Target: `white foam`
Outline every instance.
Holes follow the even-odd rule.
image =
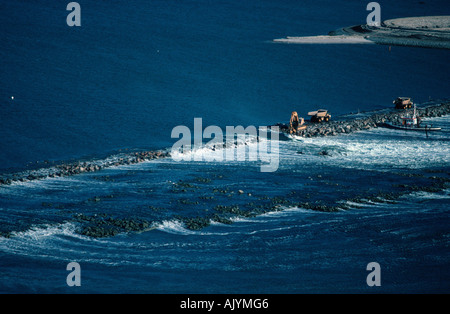
[[[304,213],[310,214],[311,212],[311,210],[306,209],[299,207],[290,207],[280,206],[279,210],[275,211],[271,211],[263,214],[261,215],[262,217],[267,216],[271,217],[274,216],[274,217],[279,216],[283,216],[291,214]]]
[[[446,189],[439,193],[433,192],[420,191],[418,192],[413,192],[407,196],[416,199],[425,199],[444,200],[449,200],[450,198],[450,189]]]
[[[272,140],[265,138],[258,138],[252,135],[248,135],[244,137],[239,137],[233,141],[222,144],[221,143],[213,145],[209,144],[205,144],[199,147],[194,147],[184,152],[173,150],[171,153],[172,159],[178,161],[190,161],[213,162],[231,162],[256,161],[262,158],[267,154],[279,154],[278,145],[272,145]],[[259,151],[263,148],[270,151]]]
[[[161,224],[155,225],[156,229],[166,232],[174,234],[187,235],[196,234],[196,232],[191,230],[187,229],[181,221],[177,220],[165,220],[160,223]]]
[[[47,238],[55,235],[74,236],[79,236],[75,232],[75,227],[74,223],[66,223],[54,225],[50,225],[34,226],[27,230],[18,232],[12,232],[11,239],[20,239],[30,241],[41,241]]]
[[[327,137],[315,138],[306,138],[302,140],[302,147],[295,147],[298,149],[305,149],[309,159],[319,160],[324,161],[323,156],[319,156],[318,152],[322,150],[326,150],[331,154],[325,157],[333,163],[340,166],[365,169],[375,167],[380,170],[384,168],[408,168],[412,169],[425,168],[436,166],[449,165],[450,161],[450,145],[448,141],[438,139],[426,139],[425,135],[409,134],[405,134],[382,128],[369,131],[363,131],[346,136]]]
[[[64,224],[35,226],[25,231],[16,232],[12,232],[9,238],[0,237],[0,250],[7,252],[28,256],[40,257],[44,256],[49,258],[58,259],[59,257],[50,253],[54,248],[58,248],[59,254],[68,253],[72,252],[75,248],[72,246],[67,247],[60,242],[67,242],[65,238],[68,237],[73,240],[69,241],[72,245],[74,238],[90,241],[87,237],[80,235],[75,232],[76,226],[72,223],[62,223]]]

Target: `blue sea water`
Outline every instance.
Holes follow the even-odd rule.
[[[349,204],[350,210],[326,213],[289,205],[253,218],[233,217],[233,225],[214,223],[198,231],[188,230],[177,217],[208,216],[219,206],[258,204],[281,197],[296,201],[321,200],[331,204],[347,202],[349,198],[396,190],[399,184],[412,186],[433,175],[449,176],[450,119],[443,117],[429,120],[444,130],[428,137],[378,129],[330,138],[280,140],[280,167],[275,173],[261,173],[256,162],[177,162],[170,158],[119,167],[65,178],[52,178],[0,187],[0,232],[13,232],[11,238],[0,237],[0,291],[4,293],[75,292],[223,293],[394,292],[419,293],[449,291],[449,191],[407,193],[394,202]],[[293,109],[303,116],[312,108],[325,107],[334,115],[391,107],[395,96],[411,96],[417,103],[448,97],[449,51],[443,50],[367,45],[283,45],[270,42],[278,37],[326,34],[340,27],[365,23],[367,3],[359,1],[179,1],[80,2],[82,27],[69,28],[66,23],[66,1],[1,1],[0,6],[0,122],[0,172],[6,173],[47,166],[47,162],[103,158],[124,150],[166,149],[175,143],[170,131],[179,124],[193,128],[194,117],[202,117],[204,126],[251,125],[259,126],[288,121]],[[154,221],[155,230],[97,239],[78,234],[79,224],[71,219],[78,214],[132,217]],[[450,14],[449,1],[398,1],[394,4],[380,2],[383,20],[400,17]],[[82,287],[68,287],[66,265],[75,260],[82,268]],[[366,265],[378,261],[382,270],[382,287],[368,287]],[[174,188],[180,180],[195,187],[182,191]],[[326,149],[331,156],[317,154]]]

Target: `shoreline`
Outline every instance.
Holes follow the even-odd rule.
[[[380,26],[370,26],[366,24],[344,27],[331,32],[327,35],[300,37],[295,37],[289,36],[285,38],[272,40],[276,43],[299,44],[364,44],[371,43],[385,45],[429,48],[446,49],[450,49],[450,16],[424,16],[422,17],[411,17],[392,19],[383,21]]]

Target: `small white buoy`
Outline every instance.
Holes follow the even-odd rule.
[[[11,99],[14,100],[14,96],[11,96]]]

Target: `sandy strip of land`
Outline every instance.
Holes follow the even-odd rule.
[[[280,39],[274,39],[274,42],[284,43],[307,44],[373,44],[373,41],[368,40],[361,36],[347,36],[343,35],[339,36],[334,36],[323,35],[319,36],[297,37],[288,37]]]
[[[359,25],[342,28],[325,35],[302,37],[288,37],[280,39],[274,39],[273,41],[279,43],[308,44],[349,44],[372,43],[388,45],[409,46],[418,47],[435,48],[450,49],[450,16],[425,16],[423,17],[413,17],[394,19],[385,21],[379,26]]]

